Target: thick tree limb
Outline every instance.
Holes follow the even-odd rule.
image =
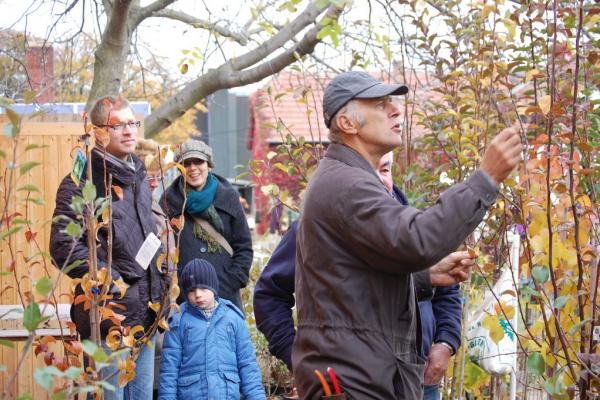
[[[320,41],[317,37],[317,33],[323,28],[318,23],[307,32],[303,38],[292,47],[272,59],[265,61],[254,68],[242,71],[231,71],[226,82],[227,87],[234,87],[247,85],[247,84],[260,81],[266,77],[279,72],[286,67],[305,55],[311,53]],[[333,19],[337,19],[341,12],[341,10],[332,5],[325,16]]]
[[[122,0],[114,2],[109,17],[101,42],[95,53],[94,72],[94,76],[86,109],[90,109],[93,102],[98,98],[105,95],[115,95],[120,92],[122,75],[131,43],[131,36],[133,28],[129,19],[132,4],[132,0]]]
[[[264,78],[280,71],[301,57],[312,52],[316,46],[321,40],[316,37],[321,28],[318,23],[307,32],[302,39],[293,46],[271,59],[264,61],[252,69],[240,70],[234,68],[252,61],[250,57],[246,57],[241,65],[238,58],[222,65],[218,69],[213,69],[186,85],[180,92],[164,103],[145,119],[145,133],[147,137],[152,137],[171,124],[199,101],[218,90],[245,85],[259,81]],[[261,55],[247,67],[265,59],[293,37],[289,35],[284,42],[268,54],[264,51],[271,46],[262,46]],[[324,16],[336,21],[343,9],[331,5]],[[315,23],[316,17],[323,11],[319,11],[310,22]],[[313,11],[310,7],[306,9],[311,11],[311,16]],[[310,24],[305,22],[304,26]]]
[[[159,11],[154,12],[149,16],[167,18],[179,21],[190,25],[196,28],[200,28],[213,31],[224,37],[230,38],[244,46],[248,43],[248,35],[244,32],[236,32],[230,29],[226,26],[216,24],[203,19],[198,18],[183,12],[169,9],[164,9]]]
[[[150,17],[155,13],[159,11],[163,10],[168,6],[172,4],[178,0],[157,0],[152,3],[144,7],[140,8],[137,12],[136,18],[139,20],[138,24],[143,20]]]

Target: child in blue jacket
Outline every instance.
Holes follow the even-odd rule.
[[[266,398],[253,346],[241,311],[229,301],[218,297],[218,278],[212,263],[201,259],[194,259],[186,264],[180,278],[180,286],[187,299],[181,306],[181,312],[172,315],[169,322],[170,330],[165,334],[160,370],[159,400],[175,399],[210,399],[221,400],[240,399],[240,390],[246,400],[262,400]]]

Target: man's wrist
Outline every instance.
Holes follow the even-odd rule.
[[[455,355],[455,351],[453,347],[448,343],[444,341],[437,341],[439,342],[434,342],[434,345],[440,345],[446,347],[450,351],[450,355],[453,356]]]

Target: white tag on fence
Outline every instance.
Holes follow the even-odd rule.
[[[138,251],[135,259],[142,268],[147,269],[150,263],[157,251],[161,247],[161,242],[154,233],[150,233]]]

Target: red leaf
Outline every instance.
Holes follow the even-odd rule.
[[[54,353],[52,352],[47,352],[44,357],[44,361],[47,366],[48,366],[52,365],[54,358]]]
[[[25,236],[28,243],[29,243],[37,236],[37,232],[32,232],[31,230],[27,230],[26,232],[25,230]]]
[[[5,263],[6,268],[11,272],[13,272],[15,268],[16,264],[16,262],[15,261],[11,259],[7,259]]]
[[[41,353],[44,352],[45,352],[48,350],[48,346],[47,345],[42,343],[35,347],[34,353],[36,357],[37,356]]]

